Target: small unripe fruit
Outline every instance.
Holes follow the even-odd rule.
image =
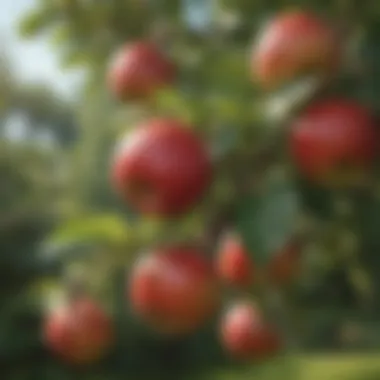
[[[301,247],[297,244],[292,242],[288,244],[275,255],[269,263],[268,268],[267,267],[269,281],[275,284],[280,285],[286,285],[293,281],[299,274],[301,269]]]
[[[141,124],[124,138],[116,152],[112,172],[114,187],[133,208],[143,214],[159,216],[172,216],[181,214],[186,212],[199,201],[209,184],[212,171],[210,159],[206,150],[201,141],[188,126],[177,120],[162,118],[160,119],[153,119]]]
[[[228,284],[243,288],[249,287],[253,283],[254,270],[254,266],[249,254],[240,238],[237,234],[229,232],[223,236],[217,253],[216,262],[216,270],[219,278]]]
[[[115,56],[111,62],[108,74],[108,85],[112,93],[119,99],[124,101],[131,99],[144,99],[152,95],[158,90],[173,83],[176,75],[176,70],[173,64],[153,43],[142,41],[125,45],[121,49]]]
[[[296,118],[292,126],[290,140],[290,150],[297,168],[301,174],[310,180],[324,185],[335,184],[346,184],[357,178],[371,167],[376,154],[377,142],[377,134],[374,122],[368,110],[354,101],[342,99],[330,99],[315,103],[310,106]]]
[[[91,364],[101,359],[103,355],[107,353],[113,340],[113,331],[110,319],[98,304],[90,299],[84,298],[74,300],[59,308],[54,310],[47,315],[43,330],[45,344],[56,354],[68,363],[76,365],[86,365]]]
[[[238,359],[249,360],[260,360],[269,358],[277,354],[281,347],[281,343],[280,336],[274,327],[265,320],[263,315],[256,305],[248,302],[241,301],[232,306],[223,317],[221,325],[221,335],[222,343],[227,352]]]
[[[269,22],[258,36],[258,40],[254,44],[250,62],[251,66],[251,72],[253,79],[265,87],[271,89],[282,85],[306,73],[329,73],[334,69],[339,61],[339,48],[335,34],[331,28],[314,14],[302,11],[294,11],[280,14]]]
[[[199,328],[215,313],[219,303],[219,286],[211,264],[200,252],[192,248],[178,247],[176,248],[165,248],[154,251],[139,258],[132,270],[129,286],[129,292],[131,304],[137,315],[141,317],[151,328],[160,333],[174,335],[188,334]]]

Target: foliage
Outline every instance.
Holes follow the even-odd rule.
[[[49,228],[56,227],[33,256],[22,247],[25,264],[33,267],[34,276],[21,272],[19,277],[2,277],[10,298],[27,285],[28,275],[39,284],[57,272],[64,276],[79,269],[92,291],[111,308],[118,330],[118,341],[114,351],[104,362],[82,374],[90,379],[118,379],[126,375],[140,379],[150,379],[152,375],[173,378],[204,376],[226,366],[234,368],[221,351],[211,326],[190,338],[178,341],[161,340],[154,337],[135,321],[130,310],[125,311],[125,272],[134,256],[142,249],[163,241],[196,240],[207,239],[232,212],[247,244],[263,263],[297,229],[312,235],[305,246],[303,275],[296,285],[280,293],[290,306],[290,314],[298,329],[285,322],[302,349],[313,347],[332,347],[342,344],[336,337],[346,319],[364,321],[378,318],[380,306],[376,293],[380,285],[376,273],[379,241],[377,230],[379,226],[377,186],[352,192],[327,191],[296,179],[283,144],[286,137],[280,134],[294,110],[307,103],[313,90],[302,81],[269,96],[250,83],[246,62],[247,46],[265,18],[280,9],[301,6],[317,10],[336,20],[343,31],[348,25],[352,38],[352,49],[348,51],[348,65],[332,90],[364,101],[378,113],[378,46],[379,31],[376,19],[380,10],[375,2],[308,1],[217,1],[208,28],[202,31],[192,29],[185,23],[180,2],[122,1],[40,0],[38,5],[20,23],[21,34],[29,37],[44,33],[50,36],[64,68],[78,66],[85,69],[87,80],[76,115],[80,128],[78,132],[72,119],[72,106],[58,103],[47,89],[26,89],[9,83],[14,90],[5,112],[22,109],[37,129],[49,124],[64,148],[77,137],[77,144],[57,159],[57,165],[64,162],[66,179],[56,184],[52,169],[42,166],[38,175],[32,153],[13,147],[9,153],[21,161],[21,172],[13,170],[17,166],[0,167],[13,189],[0,188],[0,202],[12,212],[25,202],[35,210],[56,210],[59,221],[58,226],[49,219]],[[215,180],[206,199],[189,215],[176,222],[141,219],[123,206],[109,187],[108,170],[114,145],[121,133],[151,114],[173,115],[190,122],[210,147],[216,162]],[[138,104],[119,105],[107,91],[105,80],[108,61],[118,45],[144,35],[152,35],[165,46],[182,71],[176,88],[162,92],[146,108]],[[32,372],[19,374],[9,363],[9,375],[24,379],[73,379],[79,374],[58,364],[47,354],[34,333],[29,347],[4,349],[8,363],[25,362]],[[1,239],[2,260],[14,259],[24,263],[17,251],[17,240],[28,237],[24,230],[14,229],[13,234]],[[66,285],[58,275],[53,282],[54,286],[40,287],[39,299]],[[292,185],[281,187],[270,181],[279,173]],[[10,306],[3,306],[10,321],[17,312]],[[31,236],[35,242],[41,237],[35,230]],[[52,195],[52,189],[61,189],[58,198]],[[277,319],[286,319],[283,309]],[[7,149],[0,148],[1,154],[7,155]],[[37,227],[32,220],[27,228]],[[274,227],[279,236],[272,236]],[[19,288],[10,288],[14,282]]]

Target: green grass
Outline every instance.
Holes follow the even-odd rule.
[[[303,355],[295,357],[281,358],[270,362],[261,368],[243,369],[237,372],[235,371],[229,373],[223,372],[215,374],[206,380],[308,380],[380,380],[380,353],[378,354],[343,354],[309,355]]]
[[[369,380],[376,379],[380,380],[380,354],[343,354],[339,355],[330,354],[332,355],[318,356],[305,356],[299,358],[300,380],[306,379],[311,380]]]

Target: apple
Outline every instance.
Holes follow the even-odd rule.
[[[269,281],[275,284],[280,285],[285,285],[289,283],[297,277],[300,272],[301,268],[301,249],[300,245],[295,242],[291,242],[287,244],[286,243],[285,247],[278,252],[269,263],[267,269],[268,277]]]
[[[220,295],[218,281],[213,270],[212,263],[200,252],[194,248],[178,246],[161,248],[141,256],[133,266],[128,287],[131,304],[137,315],[156,331],[163,334],[176,335],[188,334],[201,327],[216,311],[219,304]]]
[[[266,321],[264,316],[259,308],[255,304],[245,301],[238,301],[228,309],[221,321],[221,340],[223,346],[229,354],[238,359],[247,360],[261,360],[269,358],[277,354],[281,348],[281,342],[280,335],[272,325]]]
[[[155,44],[145,41],[138,41],[133,43],[129,43],[122,47],[115,55],[112,59],[109,68],[107,80],[110,91],[119,99],[123,101],[131,99],[144,99],[154,94],[157,90],[167,86],[174,82],[176,74],[176,70],[175,66]]]
[[[86,365],[91,364],[99,360],[109,349],[113,341],[113,330],[109,316],[105,312],[96,302],[88,298],[81,298],[71,301],[48,313],[43,327],[43,335],[46,345],[56,354],[68,363],[76,365]]]
[[[324,185],[347,185],[358,181],[371,167],[376,154],[378,137],[374,121],[369,112],[365,107],[352,100],[344,99],[327,99],[312,104],[295,119],[291,127],[290,140],[290,152],[297,168],[302,175],[311,181]]]
[[[327,24],[314,14],[303,11],[290,11],[278,15],[265,25],[254,44],[250,58],[250,69],[253,79],[259,83],[265,88],[272,89],[280,86],[306,73],[331,73],[339,61],[339,48],[335,34]]]
[[[188,126],[182,122],[174,119],[164,118],[155,118],[147,121],[138,126],[133,132],[128,133],[116,150],[112,173],[114,187],[133,208],[143,214],[168,217],[185,213],[200,200],[210,182],[212,170],[210,158],[202,142]]]
[[[236,233],[228,232],[222,236],[216,259],[216,271],[220,279],[230,285],[234,285],[240,288],[247,288],[253,283],[254,266],[249,253],[246,249],[240,237]]]

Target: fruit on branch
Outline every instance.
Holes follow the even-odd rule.
[[[154,330],[160,333],[178,335],[190,333],[202,326],[217,310],[220,298],[219,285],[211,264],[197,249],[186,247],[170,247],[158,249],[139,258],[132,269],[129,285],[130,301],[136,313]]]
[[[216,270],[219,278],[228,284],[243,288],[249,287],[253,283],[254,270],[254,266],[249,253],[246,249],[240,237],[236,233],[228,232],[222,236],[216,259]]]
[[[280,14],[269,22],[259,34],[251,52],[250,65],[252,78],[266,88],[270,89],[277,88],[303,74],[319,74],[332,72],[339,61],[339,48],[335,34],[331,28],[314,14],[302,11],[293,11]]]
[[[259,360],[266,359],[273,356],[278,353],[281,348],[281,339],[279,334],[273,326],[265,320],[264,316],[260,309],[255,305],[249,302],[244,301],[240,301],[228,309],[222,319],[221,326],[221,340],[223,345],[227,352],[238,359],[249,360]]]
[[[241,239],[236,233],[228,232],[222,236],[216,259],[216,271],[220,279],[229,285],[235,286],[242,289],[248,288],[252,285],[258,285],[265,279],[274,284],[281,285],[285,285],[291,282],[299,274],[301,259],[300,261],[301,250],[300,245],[292,242],[287,244],[272,257],[266,265],[260,266],[254,262],[254,258],[250,254]]]
[[[180,121],[164,118],[150,119],[139,126],[125,137],[116,152],[113,168],[113,181],[115,189],[120,193],[131,206],[141,213],[159,216],[172,216],[184,213],[198,202],[210,183],[212,170],[210,159],[205,147],[201,141],[188,126]]]
[[[313,182],[330,186],[355,184],[364,174],[369,172],[376,154],[377,144],[377,133],[375,125],[370,113],[365,107],[351,100],[341,99],[330,99],[313,103],[297,117],[292,126],[290,138],[290,150],[296,166],[300,173]]]
[[[297,244],[292,242],[285,245],[273,258],[269,263],[267,269],[268,278],[270,282],[279,285],[285,285],[289,283],[297,277],[300,272],[301,268],[301,247]]]
[[[76,365],[86,365],[91,364],[99,360],[109,349],[113,341],[113,330],[110,319],[100,306],[92,300],[87,298],[79,298],[71,301],[48,314],[45,321],[43,334],[46,345],[56,354],[68,363]]]
[[[144,99],[152,95],[159,89],[170,85],[174,82],[176,75],[176,69],[174,65],[157,46],[150,42],[140,41],[139,42],[131,43],[124,46],[120,50],[111,61],[108,73],[108,85],[111,92],[119,99],[125,101],[131,99]]]

